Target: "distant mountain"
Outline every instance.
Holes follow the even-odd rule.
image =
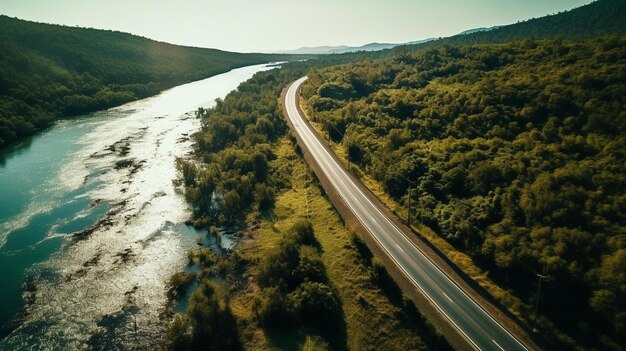
[[[403,44],[385,43],[370,43],[362,46],[356,47],[347,47],[343,49],[339,49],[332,52],[333,53],[341,53],[361,51],[376,51],[393,48],[394,47]]]
[[[210,49],[186,47],[160,42],[122,32],[63,26],[32,22],[0,15],[0,147],[43,128],[59,118],[107,108],[155,94],[164,89],[183,83],[201,79],[247,65],[285,59],[285,55],[245,54]]]
[[[290,54],[303,54],[314,55],[337,54],[366,51],[364,52],[374,51],[378,51],[387,49],[391,49],[397,46],[406,45],[415,45],[429,42],[437,40],[437,38],[430,38],[426,39],[402,43],[377,43],[375,42],[356,47],[343,45],[339,46],[327,46],[303,47],[293,50],[279,51],[279,53]],[[492,27],[483,27],[466,30],[456,35],[464,35],[479,32],[489,31],[501,27],[499,26]]]
[[[343,45],[341,46],[326,46],[306,47],[302,47],[297,49],[291,50],[279,51],[280,53],[289,54],[311,54],[315,55],[324,54],[330,54],[340,50],[344,50],[350,48],[350,47]]]
[[[356,47],[347,46],[343,45],[339,46],[328,46],[306,47],[302,47],[298,49],[292,50],[281,51],[278,53],[291,54],[312,54],[316,55],[329,54],[338,54],[363,51],[378,51],[386,49],[390,49],[400,45],[413,45],[430,41],[435,40],[434,38],[427,39],[403,43],[371,43]]]

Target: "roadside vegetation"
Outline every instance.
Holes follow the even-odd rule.
[[[521,317],[539,329],[555,349],[621,349],[626,342],[626,295],[624,234],[626,225],[624,152],[626,143],[626,84],[626,39],[615,36],[577,42],[528,39],[508,44],[432,48],[412,53],[401,47],[389,58],[356,62],[311,72],[303,91],[311,118],[363,174],[377,182],[392,201],[400,204],[400,213],[407,213],[411,188],[411,214],[431,236],[433,232],[457,250],[469,255],[496,283],[511,291],[518,299],[501,300],[521,313]],[[534,315],[538,289],[538,274],[544,275],[537,322]]]
[[[0,109],[0,147],[40,130],[60,118],[77,115],[108,108],[155,94],[165,89],[184,83],[205,78],[243,66],[283,59],[287,55],[244,54],[208,49],[185,47],[159,42],[120,32],[44,24],[0,16]]]
[[[214,226],[243,228],[235,251],[214,255],[206,246],[193,250],[189,256],[192,263],[200,268],[200,272],[192,274],[200,280],[200,286],[192,295],[185,315],[175,315],[165,339],[166,348],[176,350],[189,350],[201,348],[232,350],[406,350],[447,350],[448,346],[407,299],[361,241],[346,228],[314,179],[292,140],[288,137],[278,98],[282,89],[309,69],[309,63],[289,64],[283,69],[259,73],[210,109],[200,109],[197,114],[203,121],[201,130],[196,136],[195,159],[178,161],[185,187],[185,195],[194,209],[193,225],[207,229],[207,235],[215,235]],[[220,320],[230,326],[227,341],[214,341],[211,330],[194,331],[208,322]],[[190,273],[180,273],[171,278],[170,297],[182,297],[190,283]]]

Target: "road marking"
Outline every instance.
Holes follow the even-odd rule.
[[[442,293],[450,302],[454,302],[446,293],[442,291]]]
[[[334,181],[331,181],[340,196],[348,207],[355,215],[357,219],[379,244],[380,246],[395,263],[422,293],[456,328],[477,350],[482,351],[482,350],[467,334],[432,298],[419,284],[391,253],[388,248],[383,244],[377,236],[356,213],[355,209],[350,204],[346,197],[339,189]],[[335,160],[330,155],[324,147],[320,148],[326,152],[322,154],[323,160],[327,162],[331,172],[337,176],[337,174],[332,164],[337,164]],[[374,207],[378,213],[398,230],[397,226],[387,219],[378,208]],[[297,83],[298,85],[305,81],[308,77],[303,77],[301,82],[295,81],[290,88],[291,89]],[[316,144],[316,139],[314,138],[309,140],[313,145],[306,145],[309,149]],[[295,91],[293,93],[289,92],[287,93],[292,95],[288,97],[291,98],[295,101]],[[295,112],[303,123],[304,119],[299,112]],[[305,144],[307,144],[305,135],[301,135]],[[354,188],[356,186],[349,177],[348,179]],[[356,190],[364,196],[363,192],[357,187]],[[311,132],[307,126],[309,133],[305,133],[308,138]],[[373,205],[366,196],[366,200]],[[408,240],[405,235],[401,233],[404,238]],[[330,156],[330,160],[327,159],[326,155]],[[317,144],[321,145],[318,139]],[[421,253],[416,246],[414,247]],[[430,261],[433,265],[435,264],[431,261]],[[295,121],[291,119],[293,123]],[[297,120],[295,123],[299,123]]]
[[[500,350],[505,351],[505,349],[499,345],[496,341],[492,339],[491,341],[497,346]]]
[[[292,106],[288,106],[288,117],[294,125],[298,125],[298,131],[306,147],[312,149],[321,149],[321,153],[315,157],[315,152],[311,151],[315,158],[320,157],[318,163],[327,163],[325,167],[320,166],[344,202],[364,227],[372,236],[386,253],[416,286],[433,304],[466,338],[477,350],[481,349],[447,314],[426,292],[400,263],[396,259],[380,240],[377,236],[363,221],[359,216],[356,210],[340,189],[339,182],[347,189],[354,187],[357,193],[361,194],[366,202],[370,204],[381,215],[384,222],[389,223],[401,236],[405,240],[409,243],[410,247],[414,247],[423,257],[457,289],[467,297],[472,304],[478,308],[501,329],[518,343],[523,349],[528,350],[522,343],[498,322],[480,305],[464,291],[426,255],[398,228],[396,224],[384,215],[372,202],[345,172],[340,169],[341,175],[348,177],[345,180],[341,177],[337,178],[338,174],[335,168],[339,167],[336,160],[330,155],[329,151],[324,148],[308,126],[304,123],[305,119],[300,113],[300,111],[294,111]],[[296,92],[298,87],[308,78],[304,77],[291,84],[288,90],[286,99],[294,106],[297,100]],[[396,243],[394,244],[403,252],[405,251]],[[331,179],[330,173],[335,176],[335,180]],[[492,339],[491,339],[502,350],[504,349]],[[304,134],[300,133],[305,130]]]

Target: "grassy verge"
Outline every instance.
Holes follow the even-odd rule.
[[[354,236],[344,225],[329,201],[322,195],[322,191],[301,157],[296,154],[293,142],[285,137],[276,146],[275,153],[277,157],[271,166],[288,178],[291,186],[277,196],[275,206],[272,210],[260,215],[259,226],[249,233],[251,239],[242,242],[237,249],[237,253],[242,262],[246,262],[245,269],[240,273],[245,280],[240,288],[233,292],[231,302],[233,312],[240,321],[242,328],[242,340],[246,349],[252,350],[307,349],[324,349],[324,343],[306,330],[294,332],[274,332],[260,328],[253,314],[254,297],[258,295],[260,290],[255,279],[255,270],[262,257],[274,250],[282,233],[300,219],[307,219],[312,223],[316,237],[322,248],[322,258],[331,284],[337,289],[342,305],[346,328],[346,348],[350,350],[400,350],[433,349],[441,346],[442,342],[420,316],[402,296],[398,289],[381,286],[380,280],[375,278],[377,266],[358,243]]]

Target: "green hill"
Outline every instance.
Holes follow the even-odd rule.
[[[212,49],[185,47],[159,42],[121,32],[72,27],[37,23],[0,15],[0,147],[43,128],[59,118],[107,108],[152,95],[166,88],[218,74],[242,66],[284,59],[286,55],[247,54],[228,52]]]
[[[467,34],[461,34],[438,40],[411,46],[413,48],[421,48],[445,44],[455,45],[464,44],[504,43],[533,37],[537,39],[548,38],[579,39],[586,39],[608,34],[615,34],[622,35],[626,34],[626,0],[599,0],[586,5],[568,11],[498,27],[487,31],[478,31]]]
[[[507,25],[484,28],[471,29],[450,37],[435,39],[428,39],[422,42],[409,43],[389,49],[365,52],[354,52],[330,55],[318,59],[330,65],[332,59],[337,64],[358,60],[382,58],[435,47],[450,45],[457,46],[466,45],[507,43],[512,41],[528,39],[551,39],[558,38],[566,40],[583,40],[608,35],[626,35],[626,0],[598,0],[589,4],[568,11]]]

